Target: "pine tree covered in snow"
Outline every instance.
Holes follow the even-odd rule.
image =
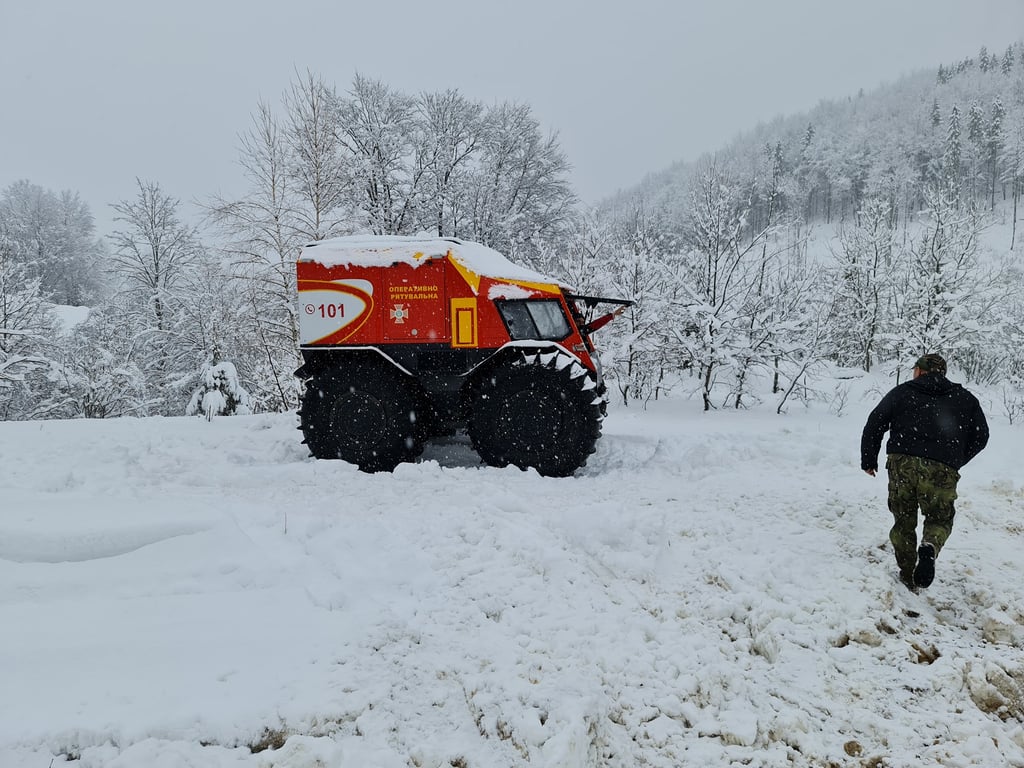
[[[209,419],[215,416],[246,415],[252,413],[249,394],[245,388],[241,386],[236,368],[232,363],[224,361],[203,366],[200,376],[200,385],[195,391],[186,409],[186,415],[193,416],[199,415]]]

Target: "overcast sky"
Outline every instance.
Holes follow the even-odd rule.
[[[260,98],[275,106],[297,71],[310,70],[347,92],[356,71],[406,93],[452,89],[489,104],[508,100],[528,103],[545,129],[555,130],[572,165],[575,188],[588,203],[596,201],[678,161],[691,160],[762,121],[810,109],[821,100],[844,97],[916,71],[976,55],[982,45],[999,54],[1024,35],[1024,0],[860,0],[856,3],[827,0],[520,0],[500,4],[483,0],[366,0],[360,3],[299,0],[176,0],[157,4],[136,0],[0,0],[0,189],[21,178],[53,190],[77,190],[93,209],[101,235],[109,228],[109,203],[133,197],[135,176],[159,182],[165,191],[185,201],[242,191],[237,147]]]

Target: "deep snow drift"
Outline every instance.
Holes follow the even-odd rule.
[[[158,766],[419,767],[578,766],[1024,766],[1024,579],[1020,578],[1024,527],[1024,432],[986,403],[993,434],[989,448],[964,470],[956,529],[939,561],[934,587],[914,596],[897,583],[889,545],[884,476],[871,479],[858,469],[859,430],[886,381],[865,398],[851,397],[840,417],[793,403],[785,416],[765,410],[701,413],[693,400],[656,403],[648,409],[612,407],[595,457],[572,479],[551,479],[515,469],[487,469],[460,440],[430,447],[421,462],[378,476],[307,457],[293,415],[0,424],[0,766]]]

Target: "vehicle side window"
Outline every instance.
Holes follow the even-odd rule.
[[[562,339],[569,335],[570,329],[560,302],[553,300],[546,301],[531,301],[526,304],[538,330],[538,338],[549,340],[557,340]]]
[[[561,340],[570,335],[571,329],[560,302],[555,299],[544,299],[540,300],[509,300],[496,302],[509,333],[511,339],[516,340],[528,339]]]
[[[536,337],[537,329],[527,308],[525,302],[517,301],[498,302],[499,309],[504,320],[511,339],[515,340],[532,338]]]

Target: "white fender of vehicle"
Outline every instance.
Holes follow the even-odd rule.
[[[567,365],[571,364],[580,368],[584,372],[593,375],[582,362],[581,358],[564,346],[556,342],[529,340],[509,341],[498,348],[494,352],[463,375],[468,378],[477,370],[488,363],[496,356],[511,348],[527,352],[534,349],[539,353],[546,351],[551,355],[562,353],[569,358],[565,364],[556,363],[558,370],[562,370]],[[542,354],[541,360],[545,365],[553,359]],[[575,378],[580,375],[574,368],[572,377]]]

